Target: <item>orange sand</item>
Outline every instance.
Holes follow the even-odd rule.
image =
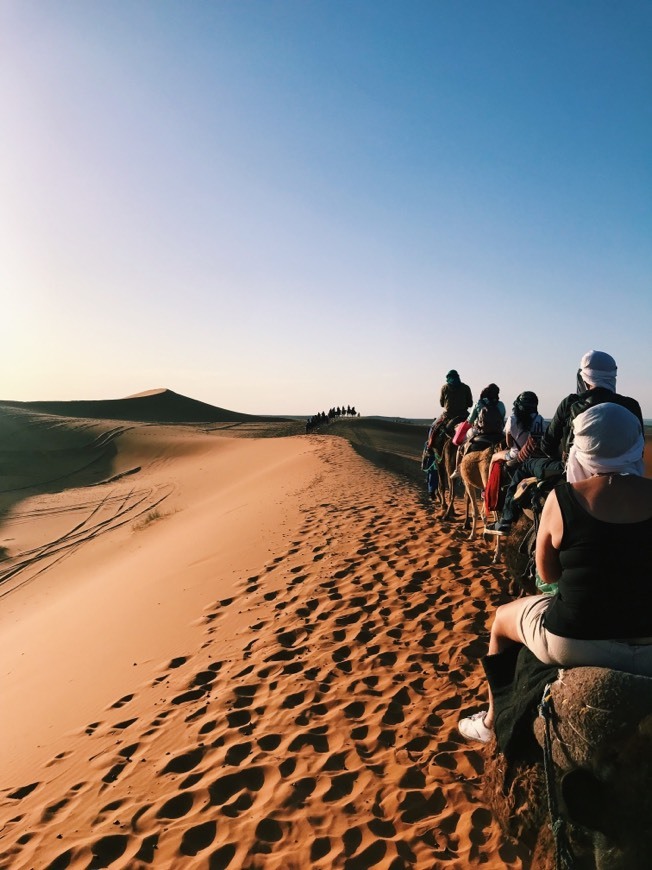
[[[488,624],[507,583],[485,544],[468,544],[459,525],[435,520],[421,489],[367,463],[342,439],[327,435],[245,440],[188,428],[55,420],[61,451],[49,464],[63,473],[57,483],[34,471],[20,485],[20,457],[1,451],[0,466],[6,480],[0,542],[7,558],[0,565],[0,647],[2,707],[0,751],[0,866],[4,868],[391,868],[530,867],[526,848],[505,842],[482,799],[483,751],[462,741],[455,729],[460,713],[477,710],[485,695],[479,658],[486,650]],[[22,446],[34,435],[36,449],[52,437],[52,426],[19,417],[0,420],[0,436],[20,424]]]

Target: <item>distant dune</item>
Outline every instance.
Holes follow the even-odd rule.
[[[81,418],[174,424],[179,423],[215,423],[279,421],[284,418],[250,415],[217,407],[176,393],[168,389],[147,391],[130,397],[112,400],[9,402],[0,403],[8,407],[21,408],[42,413]]]

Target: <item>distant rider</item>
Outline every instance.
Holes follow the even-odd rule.
[[[462,382],[457,370],[450,370],[446,376],[446,382],[442,387],[440,393],[440,404],[444,410],[437,420],[432,424],[428,440],[428,448],[432,450],[436,447],[441,447],[442,435],[446,430],[448,423],[454,424],[466,418],[468,410],[473,404],[472,394],[468,385]]]

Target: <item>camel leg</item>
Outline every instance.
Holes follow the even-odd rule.
[[[472,489],[469,493],[469,498],[471,502],[472,514],[472,526],[471,531],[469,536],[469,540],[474,540],[476,533],[478,513],[478,507],[475,493]]]
[[[455,495],[454,485],[455,487],[455,481],[450,479],[450,475],[447,468],[448,497],[448,501],[446,509],[444,513],[444,518],[448,519],[456,516],[454,503]]]
[[[454,487],[455,481],[450,479],[450,474],[447,467],[446,473],[447,477],[448,499],[447,506],[444,514],[444,518],[447,519],[455,515],[454,498],[455,498]]]
[[[477,522],[477,512],[478,514],[477,502],[475,496],[474,487],[470,480],[469,481],[463,473],[463,478],[465,490],[465,506],[466,510],[465,523],[465,527],[467,527],[469,508],[471,509],[471,530],[467,539],[470,541],[474,540],[476,532]]]
[[[494,564],[500,562],[502,554],[501,551],[501,536],[497,535],[496,537],[496,541],[493,560],[492,560]]]
[[[448,508],[447,493],[447,484],[445,476],[445,470],[440,468],[439,479],[439,483],[438,492],[441,512],[444,517],[446,517]]]
[[[470,525],[470,501],[469,494],[466,483],[464,480],[464,501],[465,505],[464,528],[468,529]]]

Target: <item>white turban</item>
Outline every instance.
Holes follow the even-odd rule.
[[[594,387],[603,387],[615,392],[616,388],[617,365],[613,357],[605,352],[592,350],[582,356],[580,364],[580,374],[584,382]]]
[[[644,436],[640,422],[637,417],[623,406],[607,402],[591,407],[576,417],[573,422],[574,440],[569,452],[566,474],[568,482],[573,483],[590,477],[597,474],[633,474],[641,476],[644,474],[643,452],[644,448]]]

